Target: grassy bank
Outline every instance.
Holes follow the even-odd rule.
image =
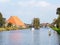
[[[0,28],[0,33],[1,31],[5,31],[16,30],[20,30],[27,29],[29,28],[23,28],[11,27],[6,27],[4,28]]]
[[[56,27],[51,28],[56,31],[57,31],[57,32],[60,36],[60,29]]]
[[[0,32],[3,31],[7,30],[4,28],[0,28]]]

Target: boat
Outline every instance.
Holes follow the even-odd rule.
[[[33,31],[36,29],[32,28],[30,29]]]
[[[49,28],[48,34],[49,32],[49,36],[51,36],[51,30]]]

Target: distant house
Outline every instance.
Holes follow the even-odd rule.
[[[30,24],[26,24],[25,22],[25,24],[27,28],[31,28],[33,26]]]
[[[47,27],[49,24],[50,23],[41,23],[41,27]]]
[[[11,16],[7,21],[7,23],[10,23],[14,25],[12,26],[18,26],[19,27],[26,28],[25,24],[16,16]]]

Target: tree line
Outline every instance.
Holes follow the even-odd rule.
[[[51,28],[53,26],[59,28],[60,28],[60,8],[57,8],[56,13],[58,15],[57,19],[54,19],[54,20],[51,25],[52,25]],[[32,22],[32,26],[35,28],[39,28],[40,26],[40,19],[38,18],[34,18]],[[1,12],[0,13],[0,27],[3,27],[6,22],[5,23],[5,18],[3,16]],[[9,26],[11,25],[10,23]]]

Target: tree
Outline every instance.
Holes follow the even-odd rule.
[[[9,27],[13,26],[12,23],[8,23],[7,27]]]
[[[2,25],[5,24],[5,22],[1,12],[0,13],[0,27],[4,26]]]
[[[57,28],[60,28],[60,8],[57,8],[57,10],[56,14],[58,14],[58,17],[56,21],[55,20]]]
[[[60,15],[60,8],[57,8],[57,10],[56,14]]]
[[[35,18],[33,19],[33,23],[32,23],[34,28],[38,29],[40,26],[40,22],[39,18]]]

